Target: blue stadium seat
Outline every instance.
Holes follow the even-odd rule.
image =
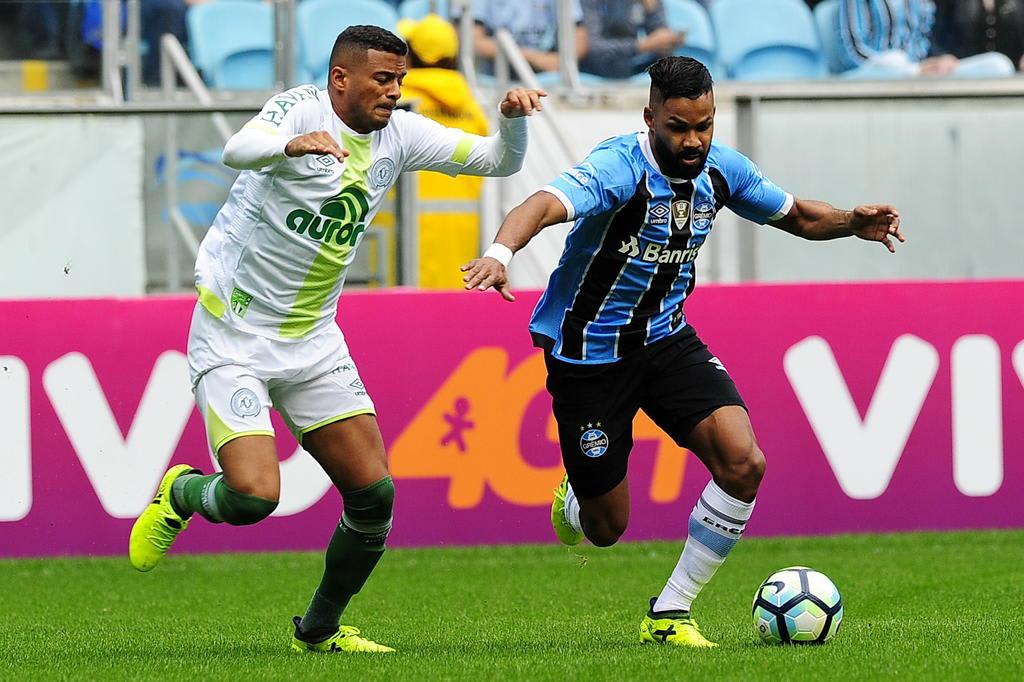
[[[313,82],[320,87],[326,86],[331,51],[338,34],[349,26],[366,24],[379,26],[395,32],[398,16],[394,9],[378,0],[305,0],[298,5],[296,21],[298,30],[298,40],[301,45],[301,61],[305,71],[313,76]]]
[[[745,80],[768,80],[814,78],[825,76],[827,72],[811,10],[802,0],[717,0],[711,7],[711,15],[718,41],[718,55],[728,68],[733,78]]]
[[[419,20],[431,12],[431,2],[434,1],[435,13],[445,18],[449,18],[449,5],[448,0],[405,0],[398,6],[398,14],[401,19],[410,19]]]
[[[191,55],[194,63],[202,71],[205,81],[213,87],[227,89],[271,89],[274,83],[274,64],[273,9],[271,5],[243,0],[219,0],[214,2],[197,5],[189,9],[186,19],[188,26]]]
[[[839,31],[840,0],[824,0],[814,7],[814,15],[825,59],[830,72],[835,73],[843,72],[846,68],[842,54],[842,46]]]
[[[675,53],[680,56],[689,56],[705,64],[714,75],[721,71],[716,50],[716,41],[710,18],[704,7],[695,0],[663,0],[668,27],[676,31],[684,31],[686,35],[685,45]]]

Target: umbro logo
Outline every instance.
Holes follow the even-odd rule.
[[[662,225],[667,224],[670,210],[667,204],[655,204],[650,210],[648,216],[648,223],[651,225]]]

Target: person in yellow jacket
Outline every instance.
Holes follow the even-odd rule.
[[[403,97],[411,103],[417,112],[446,126],[459,128],[470,133],[484,136],[488,134],[488,121],[473,95],[466,80],[456,68],[458,39],[454,26],[436,14],[429,14],[419,21],[403,20],[397,28],[409,45],[409,69],[402,86]],[[479,202],[482,178],[468,176],[452,178],[437,172],[425,172],[418,175],[419,191],[418,212],[420,224],[420,256],[419,285],[425,288],[461,288],[463,284],[459,266],[479,254]]]

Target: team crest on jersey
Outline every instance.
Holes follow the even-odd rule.
[[[667,204],[660,203],[654,205],[650,210],[648,216],[648,223],[653,226],[660,225],[664,225],[668,223],[668,218],[670,210]]]
[[[693,219],[692,223],[694,227],[702,230],[710,228],[716,214],[714,207],[711,203],[706,202],[702,202],[695,207],[693,214]]]
[[[240,317],[244,317],[250,304],[253,300],[253,296],[236,287],[233,289],[230,300],[231,310]]]
[[[372,187],[376,189],[380,189],[388,186],[394,178],[396,170],[396,165],[392,159],[384,157],[375,161],[371,166],[369,172],[369,180]]]
[[[690,212],[691,205],[689,201],[685,200],[679,200],[671,203],[671,212],[676,229],[681,230],[685,229]]]

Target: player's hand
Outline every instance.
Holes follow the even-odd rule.
[[[463,278],[466,290],[478,289],[483,292],[492,287],[501,294],[505,300],[511,302],[515,300],[509,288],[506,269],[498,260],[490,257],[482,257],[470,261],[459,269],[466,274]]]
[[[854,235],[864,240],[881,242],[890,252],[895,253],[894,238],[901,243],[907,241],[901,230],[900,217],[899,212],[894,207],[887,205],[865,205],[854,208],[850,223],[850,227]]]
[[[546,91],[539,89],[516,88],[509,91],[500,104],[500,112],[507,118],[514,118],[532,115],[534,111],[541,111],[542,107],[540,99],[549,95]]]
[[[305,155],[331,155],[343,162],[349,152],[341,148],[331,134],[326,131],[321,130],[296,137],[288,142],[285,149],[285,154],[290,157],[297,157]]]

